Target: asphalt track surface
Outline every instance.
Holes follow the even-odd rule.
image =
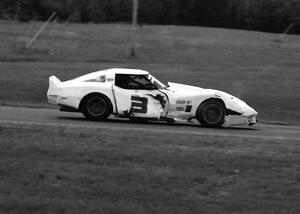
[[[165,122],[135,123],[125,119],[114,118],[112,117],[105,121],[89,121],[84,118],[82,114],[76,113],[61,112],[56,109],[26,108],[19,107],[0,106],[0,126],[47,126],[54,127],[61,126],[79,128],[111,130],[123,132],[122,131],[130,132],[128,131],[140,131],[149,134],[161,133],[170,134],[195,135],[200,137],[203,136],[232,137],[247,138],[261,140],[287,140],[300,141],[300,126],[284,125],[261,124],[259,123],[251,127],[247,126],[213,129],[201,127],[200,125],[192,123],[175,123],[170,125]]]

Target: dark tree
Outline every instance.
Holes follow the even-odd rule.
[[[191,25],[217,27],[234,28],[275,32],[282,32],[292,23],[296,23],[290,32],[295,33],[300,33],[300,0],[139,0],[139,22],[143,23],[158,24]],[[131,22],[132,0],[0,0],[0,18],[5,19],[12,19],[21,21],[38,20],[46,20],[54,10],[57,12],[57,17],[58,21],[80,22]]]

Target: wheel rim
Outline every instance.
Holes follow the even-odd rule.
[[[223,118],[223,111],[221,107],[217,105],[213,104],[206,107],[203,112],[203,118],[207,123],[211,124],[215,124],[220,122]]]
[[[106,110],[107,106],[107,105],[104,99],[100,97],[94,97],[89,99],[86,105],[87,105],[87,111],[93,116],[100,116],[104,114]]]

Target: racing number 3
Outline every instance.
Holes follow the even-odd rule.
[[[132,113],[147,113],[147,111],[148,99],[145,97],[131,96],[132,103],[131,110]]]

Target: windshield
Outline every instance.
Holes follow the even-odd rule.
[[[148,78],[152,83],[153,84],[155,85],[157,89],[165,89],[166,87],[166,86],[153,76],[150,74],[147,75]]]

